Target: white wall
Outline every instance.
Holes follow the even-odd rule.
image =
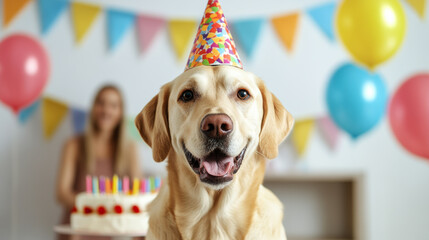
[[[52,66],[52,75],[44,93],[76,106],[88,107],[95,89],[107,80],[117,83],[124,89],[129,114],[134,115],[155,95],[162,84],[169,81],[182,72],[185,65],[184,60],[178,62],[174,55],[165,30],[160,34],[147,54],[139,55],[135,31],[130,31],[115,51],[107,51],[105,19],[104,13],[98,18],[83,43],[77,47],[74,41],[69,10],[62,15],[49,34],[41,37],[36,5],[32,2],[12,23],[9,28],[0,30],[0,38],[15,32],[25,32],[40,38],[49,53]],[[310,169],[364,170],[367,174],[368,186],[366,200],[368,204],[368,240],[428,239],[429,201],[429,163],[409,154],[399,146],[385,119],[376,129],[354,142],[344,135],[336,152],[329,150],[317,130],[310,141],[308,151],[300,163]],[[43,140],[40,111],[24,126],[20,126],[10,111],[1,104],[0,112],[0,237],[6,239],[49,239],[53,237],[52,226],[58,221],[60,208],[55,203],[53,190],[56,171],[62,144],[72,133],[70,118],[63,122],[53,139],[49,141]],[[247,71],[251,71],[262,77],[270,88],[296,118],[319,116],[326,114],[324,92],[327,81],[334,68],[350,58],[339,42],[331,43],[321,33],[308,16],[302,14],[294,52],[290,54],[286,53],[274,34],[272,27],[267,23],[252,61],[241,54]],[[408,76],[418,71],[429,71],[429,20],[422,20],[403,2],[407,15],[409,28],[403,47],[394,58],[379,68],[391,93]],[[144,13],[152,13],[167,17],[190,17],[199,21],[205,6],[205,1],[197,0],[168,1],[169,6],[163,1],[136,0],[132,1],[108,0],[84,0],[106,6],[113,6]],[[304,9],[323,1],[309,0],[305,1],[251,0],[223,0],[223,7],[228,19],[255,16],[266,16]],[[150,150],[142,145],[145,169],[154,171]],[[277,161],[283,161],[289,154],[282,145],[282,154]]]

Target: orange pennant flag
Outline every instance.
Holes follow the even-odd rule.
[[[289,52],[293,50],[294,41],[297,27],[299,19],[299,13],[294,13],[296,14],[291,14],[274,18],[271,20],[277,34],[280,39]]]
[[[426,4],[426,0],[406,0],[411,7],[417,12],[420,17],[420,18],[424,19],[425,15]]]
[[[91,26],[93,22],[99,14],[101,12],[101,8],[98,6],[83,3],[73,2],[71,7],[72,17],[74,28],[76,38],[76,42],[79,43],[81,42],[87,33]]]
[[[14,18],[30,1],[31,0],[3,0],[3,26],[6,27]]]

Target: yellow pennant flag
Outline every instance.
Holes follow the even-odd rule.
[[[420,18],[424,19],[425,18],[426,0],[406,0],[411,7],[417,12],[420,17]]]
[[[31,0],[3,0],[3,26],[6,27],[14,18],[30,1]]]
[[[307,120],[302,120],[296,121],[294,127],[292,135],[292,140],[299,155],[303,155],[305,152],[309,138],[313,129],[314,125],[314,120],[312,119],[305,119]]]
[[[82,3],[74,2],[73,1],[71,5],[72,18],[76,39],[77,42],[80,43],[87,33],[91,26],[93,22],[99,14],[101,12],[101,8],[98,6]]]
[[[60,124],[68,112],[68,106],[63,103],[60,102],[50,98],[44,98],[42,104],[42,112],[43,114],[42,119],[44,131],[44,135],[46,139],[50,139],[54,134],[57,128]]]
[[[291,14],[283,16],[273,18],[271,21],[274,28],[278,36],[288,51],[292,51],[293,50],[295,35],[296,35],[296,31],[299,19],[299,13],[294,13],[296,14]]]
[[[182,60],[189,44],[189,43],[194,35],[195,33],[196,35],[197,26],[196,22],[192,20],[171,20],[168,24],[169,32],[171,41],[176,53],[177,59]]]

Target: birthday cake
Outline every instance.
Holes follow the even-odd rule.
[[[106,178],[99,179],[95,178],[87,177],[87,191],[77,195],[74,207],[71,214],[71,229],[105,234],[114,233],[146,233],[148,229],[148,224],[149,216],[147,210],[148,204],[156,197],[160,184],[160,178],[154,178],[140,180],[134,179],[131,190],[129,188],[129,180],[125,177],[122,181],[115,176],[112,182]]]

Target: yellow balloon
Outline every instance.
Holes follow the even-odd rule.
[[[377,65],[392,57],[402,44],[406,30],[406,18],[403,8],[398,0],[344,0],[340,5],[337,13],[336,22],[337,31],[341,40],[351,54],[357,61],[362,63],[372,69]]]

